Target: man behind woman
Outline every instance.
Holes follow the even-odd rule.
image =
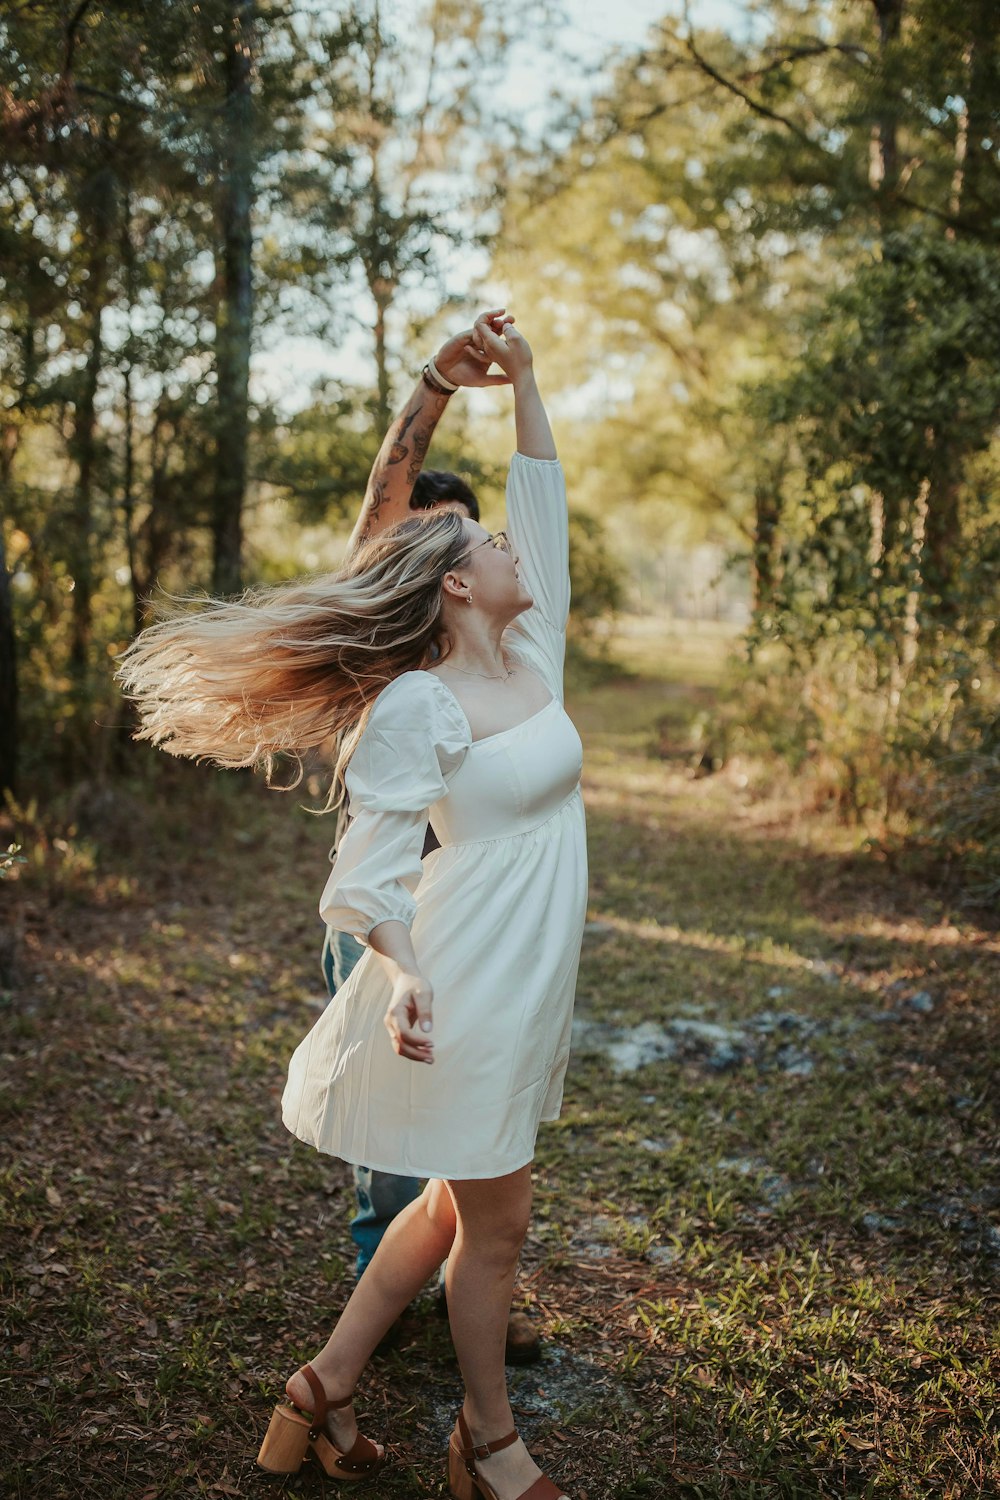
[[[375,1347],[445,1258],[449,1320],[466,1393],[448,1448],[448,1486],[457,1500],[563,1500],[514,1431],[504,1368],[504,1343],[517,1262],[530,1219],[532,1162],[539,1123],[560,1114],[587,892],[580,739],[563,708],[563,671],[569,599],[567,514],[563,478],[526,342],[512,325],[484,314],[467,337],[462,360],[498,365],[513,390],[517,449],[507,480],[507,528],[492,535],[474,520],[447,512],[409,519],[355,548],[340,571],[173,617],[143,633],[126,654],[120,676],[139,705],[140,735],[178,754],[211,758],[223,766],[270,765],[277,754],[301,755],[343,735],[337,773],[345,776],[351,817],[319,906],[330,927],[357,937],[365,953],[292,1058],[281,1109],[289,1130],[316,1148],[394,1175],[426,1179],[424,1191],[393,1218],[324,1346],[285,1382],[288,1404],[276,1406],[257,1461],[272,1473],[293,1473],[310,1450],[330,1476],[354,1480],[379,1468],[385,1450],[358,1432],[351,1397]],[[440,846],[421,860],[428,820]]]
[[[438,423],[452,395],[457,389],[507,383],[507,376],[490,376],[480,360],[468,355],[470,329],[448,340],[424,369],[409,398],[389,428],[371,470],[364,501],[351,536],[350,551],[417,512],[450,511],[477,522],[480,518],[478,501],[471,487],[457,474],[421,468]],[[391,1220],[420,1194],[420,1180],[352,1164],[357,1210],[349,1228],[357,1249],[356,1274],[362,1275]],[[365,949],[352,934],[327,928],[321,958],[323,974],[330,998],[345,984]],[[504,1353],[507,1364],[529,1364],[540,1357],[540,1340],[531,1319],[522,1311],[510,1312]],[[346,796],[339,805],[332,854],[338,849],[349,824]],[[501,309],[485,315],[497,334],[512,321]],[[429,824],[422,853],[431,853],[439,845]],[[441,1312],[447,1312],[443,1279],[439,1291]]]

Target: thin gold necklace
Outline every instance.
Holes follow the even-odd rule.
[[[484,674],[460,668],[447,662],[441,664],[447,666],[452,670],[457,671],[464,675],[473,675],[488,680],[507,680],[513,673],[513,669],[509,669],[503,674]]]

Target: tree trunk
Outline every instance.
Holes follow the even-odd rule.
[[[383,432],[388,429],[392,419],[391,388],[387,360],[386,329],[386,313],[391,300],[385,293],[381,284],[377,283],[373,290],[376,305],[375,338],[375,352],[377,376],[377,420],[378,430]]]
[[[899,167],[895,97],[890,91],[889,78],[892,72],[886,65],[886,52],[899,37],[902,18],[904,0],[872,0],[878,29],[878,50],[881,67],[881,102],[873,123],[869,159],[869,183],[877,196],[879,221],[885,234],[895,213],[894,196],[898,185]]]
[[[18,686],[17,659],[10,574],[7,568],[3,530],[0,526],[0,793],[7,791],[15,794],[17,787],[18,749]]]
[[[777,530],[780,517],[780,507],[777,484],[758,482],[754,491],[753,586],[753,607],[756,613],[767,607],[772,602],[775,582],[775,561]]]
[[[126,194],[123,209],[121,251],[125,282],[126,310],[130,331],[123,353],[122,373],[123,385],[123,449],[122,494],[123,527],[132,596],[133,633],[137,635],[142,626],[143,612],[139,580],[135,528],[135,417],[133,387],[134,353],[131,325],[136,298],[135,283],[135,260],[132,230],[132,202],[130,194]]]
[[[96,454],[96,396],[103,354],[102,331],[104,265],[102,257],[94,257],[90,269],[93,299],[91,305],[90,345],[82,378],[82,387],[75,408],[70,448],[78,470],[70,530],[70,564],[73,580],[69,660],[71,670],[77,678],[83,678],[89,666],[92,628],[92,607],[94,583],[93,534],[94,530],[93,495]]]
[[[918,657],[921,633],[921,602],[925,587],[924,567],[930,481],[926,479],[921,483],[913,504],[910,538],[907,549],[908,584],[897,641],[897,650],[891,667],[886,725],[890,745],[898,729],[901,713],[903,695],[911,677]],[[887,816],[890,810],[887,803],[885,810]]]
[[[955,593],[956,568],[962,555],[961,515],[960,506],[961,479],[954,473],[946,473],[937,477],[932,490],[927,514],[925,576],[928,589],[936,596],[935,617],[945,623],[954,623],[959,613],[959,603]]]
[[[252,323],[252,268],[253,138],[252,81],[254,0],[232,0],[227,21],[226,54],[226,100],[221,132],[220,187],[221,289],[218,302],[216,344],[217,400],[216,458],[213,524],[213,589],[218,595],[238,592],[242,583],[243,514],[247,477],[249,422],[248,388]]]
[[[0,792],[16,793],[19,756],[19,705],[17,640],[15,628],[11,576],[8,570],[3,529],[0,523]],[[20,442],[27,392],[35,377],[36,367],[35,343],[36,337],[35,325],[29,313],[22,332],[22,358],[21,389],[11,418],[0,427],[0,496],[10,495],[14,465]]]
[[[384,47],[380,3],[376,0],[373,8],[371,41],[367,53],[367,107],[371,124],[368,141],[369,167],[368,203],[369,219],[366,232],[358,242],[369,291],[375,304],[374,345],[377,396],[376,419],[378,430],[384,432],[392,421],[392,397],[387,358],[386,315],[392,304],[395,292],[393,229],[381,186],[381,153],[383,136],[378,124],[380,109],[377,68]]]
[[[957,228],[995,237],[994,198],[996,115],[997,90],[1000,86],[1000,39],[995,0],[970,0],[968,8],[968,41],[964,55],[966,74],[963,109],[956,141],[956,164],[952,187],[951,211]]]
[[[965,164],[967,155],[970,121],[967,97],[962,106],[957,122],[955,149],[955,162],[952,179],[949,212],[953,220],[957,220],[961,211],[963,190],[965,179]],[[972,59],[971,48],[967,47],[963,59],[967,72],[970,71]],[[946,237],[952,241],[956,236],[956,229],[953,222],[946,230]]]
[[[91,175],[80,183],[80,223],[90,250],[84,307],[89,336],[89,344],[78,395],[75,401],[69,451],[78,471],[69,530],[67,560],[73,577],[69,655],[70,672],[80,681],[89,670],[92,629],[92,608],[95,585],[94,546],[94,494],[97,453],[97,425],[96,398],[103,361],[103,318],[108,282],[116,193],[106,155],[91,167]],[[106,152],[110,150],[106,133],[101,139]]]
[[[169,417],[165,399],[161,399],[155,415],[151,446],[150,507],[147,519],[146,576],[142,592],[145,598],[151,593],[170,554],[172,535],[171,504],[169,472],[171,444],[174,430]]]

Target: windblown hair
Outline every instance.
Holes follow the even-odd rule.
[[[343,734],[328,806],[332,804],[375,697],[395,677],[425,664],[440,633],[444,576],[468,553],[468,538],[460,515],[445,512],[407,520],[357,549],[338,572],[291,584],[249,591],[234,601],[213,600],[172,615],[145,629],[123,654],[117,676],[126,694],[138,705],[140,726],[134,735],[178,756],[207,760],[227,768],[262,767],[270,783],[276,757],[287,755],[299,764],[291,789],[302,780],[302,755]]]

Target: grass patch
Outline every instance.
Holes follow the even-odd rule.
[[[548,1339],[545,1363],[512,1376],[517,1417],[536,1454],[577,1500],[658,1500],[662,1497],[964,1497],[996,1493],[1000,1445],[996,1364],[1000,1205],[990,1091],[996,1064],[997,937],[876,860],[861,860],[850,833],[763,799],[726,770],[700,778],[667,749],[712,701],[728,650],[726,634],[645,622],[618,638],[631,674],[587,681],[570,701],[584,738],[593,881],[577,1005],[582,1029],[560,1121],[540,1133],[535,1218],[517,1291]],[[122,796],[128,813],[98,836],[77,800],[82,854],[39,845],[17,883],[23,931],[18,983],[0,1008],[5,1077],[0,1106],[8,1163],[0,1177],[5,1411],[0,1460],[4,1494],[132,1500],[261,1493],[252,1462],[269,1407],[290,1367],[313,1351],[351,1289],[348,1170],[290,1140],[277,1118],[286,1060],[320,1003],[316,897],[325,876],[329,826],[247,779],[165,765]],[[444,1496],[443,1452],[460,1385],[446,1329],[426,1298],[406,1319],[398,1346],[375,1360],[362,1392],[370,1430],[393,1445],[381,1496]],[[331,1491],[307,1469],[287,1490],[307,1497]]]

